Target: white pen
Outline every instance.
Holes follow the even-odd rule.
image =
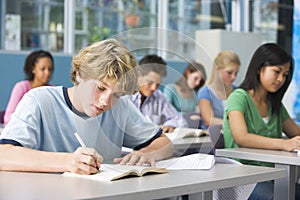
[[[146,119],[150,122],[152,122],[152,121],[149,116],[145,115]]]
[[[89,151],[82,139],[76,131],[74,134],[76,138],[82,147],[85,148],[89,155],[90,153],[91,157],[92,155]],[[94,158],[96,163],[97,165],[97,161],[96,158]],[[98,167],[97,169],[99,170]]]
[[[82,147],[86,148],[86,146],[82,139],[81,138],[76,131],[74,134],[76,138]],[[87,150],[88,150],[88,149],[87,148]]]

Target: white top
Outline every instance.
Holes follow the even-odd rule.
[[[178,127],[187,127],[187,123],[186,121],[182,116],[168,100],[166,96],[160,90],[156,90],[151,96],[146,98],[141,107],[141,98],[142,96],[140,92],[137,93],[133,95],[130,95],[130,98],[134,105],[146,116],[153,122],[159,125]]]

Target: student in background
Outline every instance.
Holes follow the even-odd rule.
[[[296,149],[300,149],[300,129],[290,117],[285,107],[282,103],[282,99],[292,79],[294,68],[292,58],[288,53],[276,44],[272,43],[267,43],[260,46],[255,52],[252,57],[244,80],[238,88],[228,98],[225,109],[223,129],[226,148],[232,148],[243,147],[267,149],[291,151]],[[258,183],[249,199],[273,199],[273,182]],[[245,164],[250,164],[268,166],[275,166],[269,163],[241,160]],[[282,139],[282,133],[284,133],[291,139]],[[300,191],[299,188],[297,188],[297,195]],[[300,198],[298,195],[296,199]]]
[[[167,75],[166,63],[160,56],[154,55],[147,55],[139,61],[139,65],[141,75],[138,80],[139,88],[139,93],[130,96],[131,100],[140,111],[148,118],[153,122],[162,127],[163,133],[172,132],[176,127],[180,127],[187,126],[186,122],[173,106],[168,101],[167,97],[158,89],[163,78]]]
[[[213,125],[222,124],[223,122],[224,107],[227,98],[230,94],[236,87],[232,84],[236,78],[238,72],[241,64],[239,58],[237,54],[229,50],[225,50],[220,52],[215,58],[210,77],[206,85],[201,88],[198,93],[200,115],[206,127]]]
[[[4,129],[0,136],[0,169],[6,171],[55,172],[72,172],[80,174],[89,174],[96,173],[102,162],[109,162],[113,161],[120,164],[137,165],[149,164],[154,167],[155,161],[170,157],[173,153],[173,145],[158,126],[148,121],[136,108],[127,97],[120,97],[126,94],[130,94],[135,91],[138,75],[135,69],[137,65],[135,58],[127,47],[113,39],[108,39],[93,44],[81,50],[72,60],[71,79],[75,86],[68,88],[60,86],[54,87],[40,87],[25,94],[10,121]],[[123,146],[135,149],[130,153],[121,158],[121,150]],[[80,147],[80,141],[74,136],[76,131],[88,148]]]
[[[43,50],[38,50],[30,53],[27,57],[24,64],[24,72],[26,76],[26,80],[21,81],[16,83],[13,89],[7,106],[5,111],[4,120],[4,124],[6,124],[10,121],[11,117],[17,106],[20,101],[24,95],[26,93],[30,90],[37,87],[50,85],[49,82],[52,76],[54,68],[54,63],[52,55],[48,52]]]
[[[188,112],[195,112],[198,105],[198,101],[197,94],[198,90],[205,84],[206,77],[206,73],[204,68],[202,64],[196,62],[192,62],[186,67],[184,72],[183,74],[175,83],[166,85],[164,88],[164,93],[167,97],[169,101],[177,110],[179,112],[187,113]]]

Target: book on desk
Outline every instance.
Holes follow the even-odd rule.
[[[200,170],[207,170],[211,168],[215,163],[215,159],[213,155],[203,154],[198,153],[185,156],[168,159],[156,162],[156,167],[144,166],[139,166],[135,165],[131,166],[130,165],[108,164],[101,164],[100,172],[92,175],[81,175],[73,173],[67,172],[63,173],[63,175],[68,176],[74,176],[102,181],[113,181],[125,178],[134,177],[140,177],[145,175],[162,174],[166,173],[170,170],[191,170],[195,169]]]
[[[108,164],[103,164],[101,167],[100,171],[98,174],[102,176],[102,178],[103,178],[107,180],[114,181],[119,179],[126,178],[134,176],[139,177],[146,175],[153,174],[159,174],[166,173],[169,171],[165,168],[161,168],[146,166],[138,166],[136,165],[132,166],[128,165]]]
[[[129,165],[109,164],[101,164],[101,167],[98,173],[90,175],[81,175],[69,172],[66,172],[62,174],[65,176],[72,176],[92,179],[100,181],[115,181],[121,179],[133,177],[140,177],[145,175],[156,174],[161,174],[169,172],[166,168],[162,168],[146,166]]]
[[[170,140],[174,140],[176,138],[181,138],[198,137],[203,137],[208,135],[208,131],[204,129],[200,129],[186,128],[176,128],[173,132],[167,133],[166,134],[167,136]]]

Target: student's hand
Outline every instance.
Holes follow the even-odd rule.
[[[164,133],[169,133],[174,131],[175,127],[171,126],[163,126],[162,124],[161,128],[164,135]]]
[[[73,154],[72,152],[72,157],[70,169],[71,172],[79,174],[93,174],[98,172],[101,164],[103,161],[103,157],[99,154],[97,153],[95,149],[89,148],[79,147]]]
[[[115,163],[123,165],[137,165],[142,166],[143,164],[147,164],[153,167],[155,167],[155,161],[154,157],[149,154],[151,153],[143,153],[138,151],[134,151],[129,154],[128,154],[122,158],[115,158],[114,161]]]
[[[284,150],[288,151],[292,151],[296,149],[299,149],[300,151],[300,136],[296,136],[292,138],[287,140],[283,140],[285,141]]]

